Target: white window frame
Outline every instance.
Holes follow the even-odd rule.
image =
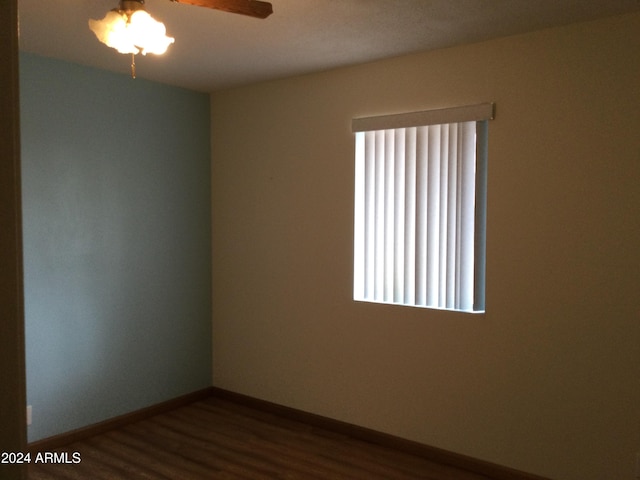
[[[480,313],[485,311],[486,201],[488,120],[494,118],[495,106],[492,102],[476,105],[418,112],[352,119],[352,130],[355,134],[356,150],[354,218],[354,300]]]

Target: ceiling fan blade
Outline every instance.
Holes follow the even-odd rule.
[[[171,0],[180,3],[210,8],[224,11],[234,13],[246,15],[258,18],[267,18],[273,11],[271,3],[257,0]]]

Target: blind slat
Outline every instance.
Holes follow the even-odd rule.
[[[406,129],[405,146],[405,263],[404,281],[405,303],[411,305],[415,304],[416,294],[415,276],[416,266],[416,244],[415,240],[416,230],[416,137],[417,128],[413,127]]]
[[[417,127],[416,132],[416,213],[415,253],[415,286],[416,304],[424,306],[427,300],[427,231],[428,167],[428,127]]]
[[[404,289],[405,223],[405,187],[406,183],[405,174],[405,129],[396,129],[394,132],[395,136],[394,141],[394,153],[396,169],[395,175],[394,204],[395,208],[394,217],[394,261],[393,284],[394,288],[393,295],[393,302],[403,302],[405,294]]]

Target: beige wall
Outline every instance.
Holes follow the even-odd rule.
[[[214,308],[213,313],[213,381],[216,386],[342,420],[535,474],[563,480],[632,479],[636,452],[640,450],[640,133],[640,15],[636,14],[374,63],[220,92],[212,95]],[[349,126],[352,117],[462,105],[495,100],[498,117],[490,124],[488,204],[487,313],[478,315],[352,302],[352,227],[354,139]]]

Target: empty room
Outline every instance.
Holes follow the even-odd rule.
[[[640,478],[640,28],[640,3],[635,0],[542,1],[514,0],[200,0],[60,1],[12,0],[3,19],[3,107],[2,180],[2,420],[0,477],[21,479],[94,478],[230,478],[620,480]],[[132,27],[135,16],[145,12],[159,22],[161,47],[116,43],[104,32]]]

